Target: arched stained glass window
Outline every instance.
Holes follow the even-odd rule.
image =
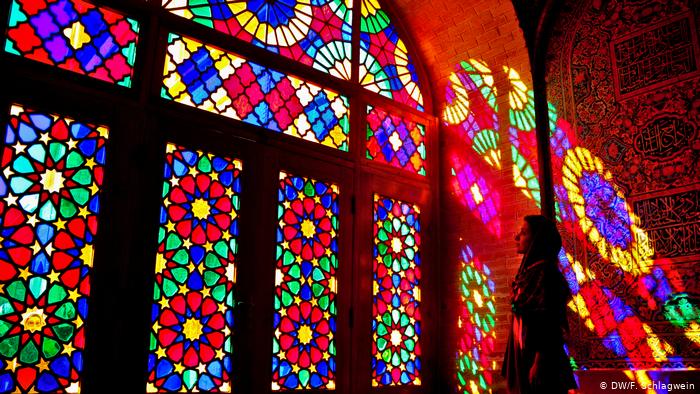
[[[150,348],[148,363],[148,392],[197,391],[231,392],[230,382],[234,299],[233,288],[236,281],[236,257],[238,246],[238,214],[240,207],[240,174],[242,166],[240,161],[168,144],[164,174],[155,281],[151,319]]]
[[[5,52],[17,55],[101,80],[124,86],[131,87],[139,28],[138,22],[121,14],[102,7],[97,7],[82,0],[12,0]]]
[[[418,77],[415,66],[404,42],[399,36],[396,28],[384,10],[382,10],[377,0],[361,0],[360,72],[359,79],[361,85],[367,89],[419,110],[423,110],[423,98]]]
[[[28,97],[39,107],[78,114],[81,120],[109,124],[115,157],[109,164],[109,181],[103,189],[105,128],[14,106],[3,149],[0,209],[0,392],[40,393],[115,390],[126,392],[228,392],[303,391],[366,392],[373,386],[421,385],[422,374],[421,325],[421,227],[418,206],[383,196],[395,193],[422,196],[414,202],[430,206],[437,165],[427,147],[436,146],[431,101],[422,95],[415,54],[387,2],[359,0],[8,0],[0,60],[12,75],[0,101]],[[105,240],[95,247],[99,195],[103,195],[111,215],[101,219]],[[398,263],[375,265],[354,250],[357,242],[369,254],[374,236],[378,263],[393,255]],[[357,335],[368,332],[372,320],[374,337],[358,344]],[[93,275],[93,248],[106,251],[98,255]],[[91,318],[86,313],[92,278]],[[376,232],[368,230],[374,217]]]
[[[272,367],[273,373],[272,390],[295,389],[334,389],[336,369],[336,298],[337,288],[336,271],[338,267],[338,202],[339,190],[336,185],[281,172],[278,195],[277,264],[275,273],[274,330]]]
[[[4,366],[0,376],[0,389],[4,392],[80,392],[85,344],[85,325],[90,293],[95,239],[98,225],[108,129],[62,116],[38,112],[14,104],[4,136],[0,181],[0,362]]]
[[[284,1],[244,0],[220,0],[216,1],[188,0],[162,0],[164,8],[175,14],[271,51],[348,81],[351,77],[352,0],[288,0]]]

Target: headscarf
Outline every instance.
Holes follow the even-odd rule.
[[[531,243],[524,255],[518,272],[520,272],[534,263],[539,261],[544,260],[548,263],[555,263],[559,252],[562,246],[562,240],[556,226],[555,222],[542,215],[528,215],[523,218],[528,223],[532,236]]]
[[[533,279],[528,277],[527,268],[538,262],[542,262],[545,276],[544,284],[547,297],[546,302],[550,311],[560,327],[568,332],[568,324],[566,316],[566,303],[571,299],[572,295],[567,282],[558,267],[558,254],[562,246],[562,239],[559,233],[555,222],[541,215],[528,215],[523,218],[528,224],[532,236],[531,243],[524,255],[515,281],[522,283]]]

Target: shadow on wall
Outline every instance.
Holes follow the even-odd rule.
[[[669,261],[655,254],[652,244],[611,173],[591,151],[577,143],[574,131],[568,122],[557,115],[556,107],[549,104],[550,136],[556,205],[556,216],[563,238],[578,241],[566,243],[560,254],[560,268],[566,277],[574,297],[569,304],[573,343],[570,360],[577,373],[582,392],[597,392],[606,378],[608,385],[615,381],[619,390],[645,387],[648,393],[664,393],[671,390],[658,384],[681,383],[678,375],[653,370],[662,365],[684,370],[683,354],[690,348],[700,346],[699,301],[688,294]],[[495,185],[499,168],[512,165],[512,185],[540,207],[540,194],[533,93],[515,70],[506,66],[502,68],[510,83],[508,119],[499,119],[493,72],[487,63],[472,58],[459,64],[449,78],[443,120],[450,136],[464,142],[452,144],[449,158],[452,168],[452,186],[455,197],[482,223],[486,231],[500,240],[503,234],[500,219],[501,196]],[[479,249],[462,244],[459,278],[461,305],[458,321],[459,343],[456,353],[456,384],[460,393],[492,392],[502,390],[495,385],[501,355],[494,353],[494,286],[488,267],[479,260]],[[582,374],[575,361],[586,356],[575,345],[584,338],[592,339],[609,354],[609,359],[624,359],[629,370],[619,370],[618,376],[596,374],[592,371]],[[665,322],[651,326],[641,311],[629,306],[631,299],[643,299],[645,308],[663,312]],[[501,136],[507,136],[511,153],[509,162],[502,158],[499,144]],[[657,330],[684,337],[681,346],[672,346]],[[625,284],[626,294],[613,291],[612,281]],[[571,244],[581,245],[581,250],[567,250]],[[589,259],[597,260],[598,264],[581,264]]]

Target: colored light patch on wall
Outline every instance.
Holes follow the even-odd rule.
[[[559,263],[572,265],[578,279],[578,285],[576,290],[572,291],[574,298],[569,304],[570,308],[575,311],[584,322],[586,327],[600,338],[604,346],[617,356],[621,356],[627,358],[631,364],[641,368],[644,360],[666,361],[676,352],[670,344],[654,333],[650,326],[644,323],[625,302],[608,289],[602,286],[593,273],[583,267],[581,263],[574,260],[567,254],[567,260]]]
[[[516,70],[507,66],[503,66],[503,70],[507,75],[510,85],[510,89],[508,93],[509,101],[509,117],[510,125],[522,131],[526,131],[535,130],[536,126],[535,117],[534,90],[529,89]],[[554,130],[556,126],[555,124],[557,117],[556,108],[550,103],[548,103],[549,130]]]
[[[11,109],[5,133],[0,180],[0,330],[0,387],[3,392],[79,392],[85,345],[85,326],[100,202],[99,195],[103,181],[108,128],[80,122],[60,115],[41,113],[14,104]]]
[[[272,387],[273,391],[293,389],[327,389],[335,389],[336,357],[335,335],[337,314],[336,303],[337,286],[336,271],[338,267],[339,189],[336,185],[281,172],[278,193],[277,261],[275,274],[274,325],[272,368]]]
[[[458,201],[469,208],[473,215],[482,222],[490,233],[500,238],[502,230],[499,216],[501,204],[500,194],[497,190],[493,189],[482,175],[475,163],[470,163],[467,157],[463,158],[454,153],[451,158],[453,178],[451,184]]]
[[[344,151],[348,151],[349,117],[349,102],[346,97],[313,84],[246,60],[238,56],[175,34],[169,34],[168,44],[161,96],[166,99],[264,128],[328,146]]]
[[[495,284],[490,278],[490,270],[474,254],[468,245],[461,252],[461,266],[459,282],[460,290],[461,310],[458,319],[458,329],[460,336],[456,359],[457,367],[457,388],[459,393],[492,393],[491,386],[493,382],[492,360],[488,357],[494,352],[495,340]]]
[[[496,168],[501,168],[501,152],[498,147],[499,137],[498,107],[496,103],[496,90],[492,73],[486,64],[474,59],[462,62],[456,66],[456,71],[450,75],[446,89],[446,105],[442,116],[446,125],[454,130],[490,165]]]
[[[419,207],[401,201],[374,195],[373,309],[372,331],[373,335],[372,354],[372,386],[421,385],[421,349],[419,341],[422,329],[420,309],[421,295],[419,284],[421,277],[421,227],[419,218],[420,212]]]
[[[361,0],[361,7],[359,77],[360,84],[367,89],[419,110],[423,111],[423,99],[415,66],[411,57],[408,53],[406,46],[399,36],[396,28],[384,10],[382,10],[378,0]]]
[[[240,161],[167,143],[155,270],[155,281],[151,316],[152,324],[149,349],[147,392],[197,391],[230,392],[234,293],[236,279],[239,226],[238,218],[241,188],[240,181],[242,166]]]
[[[81,0],[13,0],[11,4],[9,24],[5,46],[6,52],[115,84],[130,87],[132,82],[139,28],[138,22],[106,8],[98,7]]]
[[[573,211],[573,208],[569,200],[567,190],[563,185],[563,176],[564,158],[568,150],[575,146],[576,139],[571,126],[566,120],[560,118],[556,120],[556,127],[553,131],[550,137],[550,143],[553,181],[554,185],[555,205],[557,220],[570,223],[576,221],[576,216]]]
[[[351,77],[352,0],[286,0],[282,1],[234,0],[162,0],[163,7],[172,13],[232,36],[335,76],[348,81]]]
[[[425,140],[425,126],[395,115],[390,114],[386,111],[376,107],[368,106],[366,140],[367,144],[366,157],[370,159],[381,162],[422,175],[426,175],[425,164],[426,153]]]
[[[637,226],[638,220],[632,212],[620,190],[612,181],[612,174],[604,168],[602,161],[585,148],[577,147],[567,151],[564,161],[563,176],[563,185],[566,189],[568,198],[578,219],[579,226],[590,242],[596,247],[600,255],[625,271],[636,275],[648,271],[648,264],[643,263],[654,255],[647,234]]]
[[[686,293],[679,293],[669,296],[663,307],[665,318],[675,326],[685,328],[690,327],[693,323],[698,324],[700,321],[700,299],[696,296]]]
[[[540,189],[539,185],[538,174],[533,168],[538,168],[536,160],[535,162],[530,161],[523,156],[514,143],[511,147],[511,156],[513,163],[513,178],[515,186],[519,188],[526,197],[535,201],[539,208],[541,205]]]
[[[601,160],[584,148],[578,147],[575,135],[570,124],[558,117],[551,103],[549,109],[554,191],[556,200],[557,218],[570,235],[583,242],[586,253],[599,252],[605,265],[596,264],[597,270],[609,263],[615,266],[615,275],[633,295],[644,301],[648,310],[661,311],[670,323],[684,329],[684,334],[690,342],[698,342],[696,333],[699,327],[694,319],[694,304],[686,299],[682,283],[666,261],[661,260],[651,261],[654,251],[645,232],[637,226],[637,219],[632,213],[609,172],[605,170]],[[622,358],[637,368],[648,368],[653,365],[683,366],[683,361],[672,345],[641,319],[636,310],[605,286],[610,273],[606,267],[605,278],[597,278],[595,273],[562,250],[560,257],[560,269],[565,276],[574,296],[568,306],[577,313],[584,326],[599,338],[603,348],[607,348],[612,358]],[[529,198],[534,199],[534,190],[538,190],[536,172],[537,157],[534,118],[524,113],[532,96],[515,72],[511,76],[512,90],[510,97],[512,111],[510,133],[516,185],[520,180],[523,191]],[[626,372],[630,380],[642,384],[650,384],[649,376],[645,371]],[[576,361],[570,356],[571,365],[576,367]]]
[[[529,198],[534,200],[539,208],[541,204],[540,189],[538,180],[539,174],[534,99],[534,93],[525,83],[515,69],[505,66],[504,70],[507,74],[510,85],[509,96],[509,138],[511,145],[511,157],[513,164],[513,177],[515,185]],[[557,131],[557,115],[556,108],[548,102],[548,111],[550,135],[550,141],[553,148],[558,149],[557,153],[561,153],[561,144],[565,142],[560,140],[562,133]]]

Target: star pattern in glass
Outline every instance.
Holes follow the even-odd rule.
[[[108,135],[108,128],[85,123],[60,115],[43,113],[13,104],[6,128],[1,162],[0,191],[0,392],[37,392],[42,393],[79,392],[85,346],[85,325],[91,286],[90,282],[100,207],[100,193],[104,177],[105,151]]]
[[[421,332],[421,319],[420,308],[421,294],[419,284],[421,277],[421,259],[420,252],[421,238],[420,211],[417,206],[394,199],[384,197],[374,194],[373,316],[372,323],[373,342],[372,347],[372,386],[421,385],[421,350],[419,339]]]
[[[147,392],[199,391],[204,392],[231,392],[230,382],[233,326],[234,287],[236,279],[240,198],[242,165],[241,161],[190,149],[172,144],[167,144],[155,270],[155,280],[151,318],[152,322],[149,351]]]
[[[281,172],[278,193],[277,263],[275,272],[274,327],[272,369],[272,387],[273,391],[295,389],[335,389],[336,356],[335,339],[337,313],[335,300],[337,292],[336,271],[338,267],[338,204],[339,190],[337,185]]]

